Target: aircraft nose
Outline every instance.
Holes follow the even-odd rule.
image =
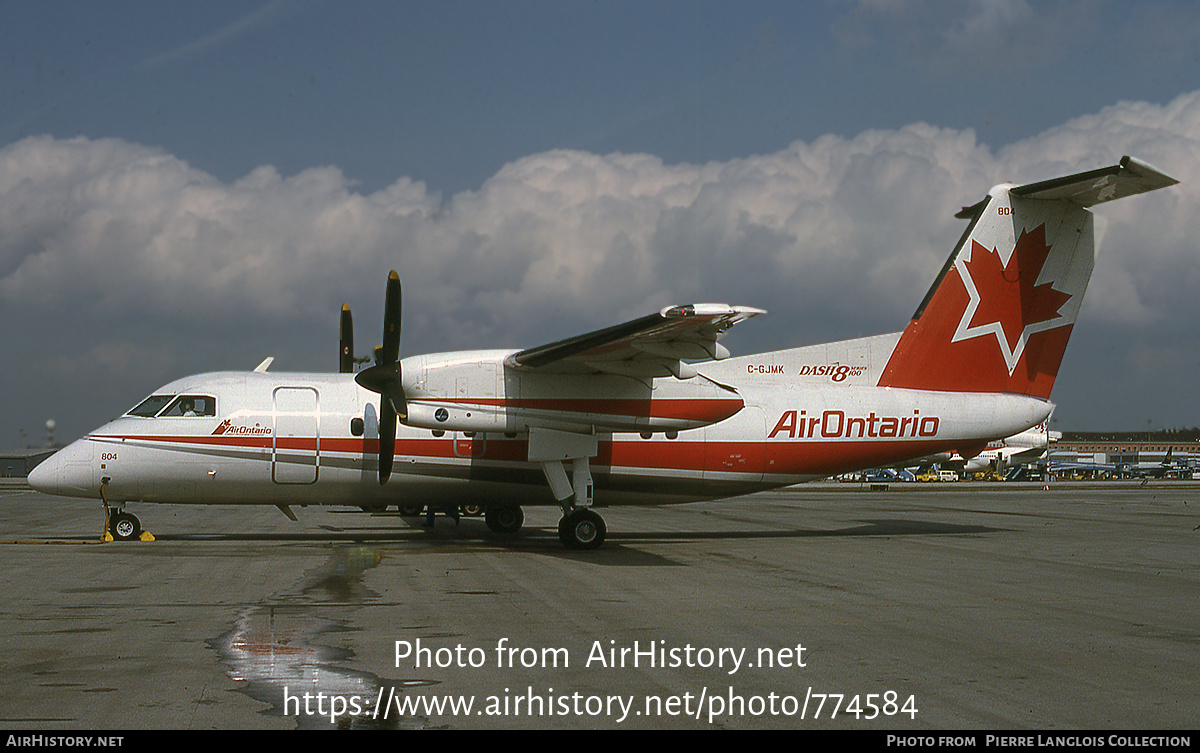
[[[58,481],[60,466],[57,460],[59,453],[55,454],[41,462],[29,472],[27,479],[30,486],[36,490],[44,493],[53,494]]]
[[[92,445],[86,440],[80,440],[59,451],[35,467],[29,474],[27,480],[31,487],[40,492],[53,495],[74,496],[95,496],[98,492],[98,482],[94,478],[96,472],[92,462]]]

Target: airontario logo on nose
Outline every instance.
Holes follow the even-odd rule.
[[[1030,231],[1023,230],[1006,259],[997,248],[988,249],[973,239],[969,259],[962,255],[955,261],[955,268],[969,295],[969,302],[952,339],[956,342],[992,335],[997,340],[1011,377],[1031,334],[1072,324],[1075,318],[1059,312],[1071,300],[1072,294],[1060,290],[1061,280],[1052,279],[1046,263],[1052,249],[1046,242],[1045,223]]]
[[[256,424],[255,426],[239,426],[232,425],[231,419],[226,419],[212,432],[212,436],[227,435],[242,436],[269,435],[273,432],[270,427],[264,427]]]

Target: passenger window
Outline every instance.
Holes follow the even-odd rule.
[[[355,417],[351,419],[350,426],[350,430],[353,436],[363,436],[365,427],[363,418]]]
[[[200,395],[181,395],[164,411],[160,415],[164,417],[195,417],[200,416],[211,417],[216,415],[215,404],[215,397]]]

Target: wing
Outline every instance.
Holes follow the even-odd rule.
[[[534,369],[551,373],[577,374],[600,373],[618,374],[642,379],[663,376],[685,379],[696,376],[697,371],[684,360],[720,360],[729,357],[729,351],[717,342],[734,324],[767,312],[756,308],[718,304],[693,304],[665,308],[657,313],[614,326],[553,343],[520,351],[506,358],[506,365],[513,368]]]

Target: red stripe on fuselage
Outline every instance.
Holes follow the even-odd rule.
[[[181,435],[142,435],[87,435],[87,439],[102,441],[141,441],[186,444],[205,446],[228,447],[271,448],[274,444],[274,437],[270,435],[263,436]],[[313,448],[315,440],[296,438],[300,441],[305,441],[309,443],[308,450]]]
[[[772,476],[829,475],[894,463],[948,449],[961,442],[929,439],[810,441],[708,441],[631,439],[599,442],[597,455],[591,459],[594,470],[629,468],[645,471],[765,474],[768,482]],[[528,442],[524,439],[456,437],[397,438],[396,456],[456,461],[528,463]],[[234,447],[271,450],[272,437],[136,436],[92,435],[93,439],[130,440],[188,445],[200,448]],[[320,453],[374,456],[378,451],[378,439],[346,437],[320,438]],[[280,449],[316,451],[317,438],[290,437],[276,438]]]
[[[440,398],[422,398],[421,402],[531,410],[579,413],[586,414],[671,419],[712,423],[725,419],[739,412],[744,406],[744,401],[738,398],[692,399],[624,399],[528,398],[464,398],[460,399]]]

